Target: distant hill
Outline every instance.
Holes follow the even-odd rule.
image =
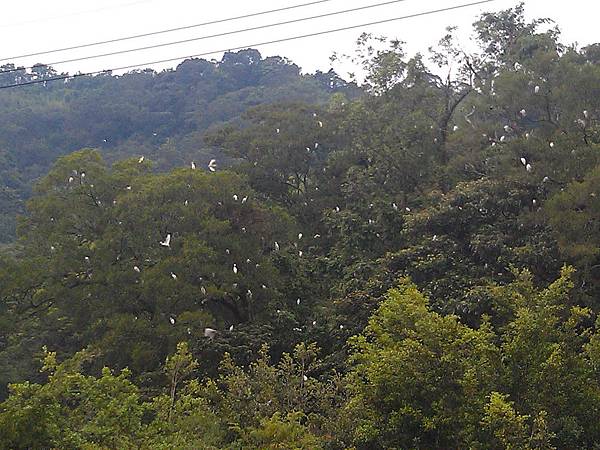
[[[316,104],[327,102],[333,93],[342,93],[351,98],[359,96],[361,91],[353,84],[348,84],[333,71],[308,75],[301,74],[300,68],[286,58],[276,57],[263,58],[258,50],[248,49],[237,52],[226,53],[220,61],[197,59],[186,60],[175,69],[156,72],[150,69],[138,70],[121,75],[102,75],[81,77],[0,91],[0,213],[0,244],[14,240],[16,214],[22,211],[22,203],[30,194],[34,181],[45,174],[56,158],[82,148],[98,148],[108,161],[144,154],[158,164],[156,169],[165,170],[195,160],[200,166],[214,156],[214,151],[203,143],[203,135],[210,127],[238,119],[243,112],[255,106],[284,101],[292,101]],[[35,80],[50,79],[59,75],[53,68],[39,63],[29,72],[12,64],[0,66],[0,86]]]

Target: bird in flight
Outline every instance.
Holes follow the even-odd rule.
[[[160,245],[166,247],[170,247],[171,235],[172,234],[168,233],[163,241],[160,242]]]

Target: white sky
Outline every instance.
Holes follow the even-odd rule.
[[[0,21],[0,59],[22,54],[188,25],[307,2],[309,0],[203,0],[50,0],[4,1]],[[518,3],[514,0],[497,1],[456,11],[399,21],[377,26],[288,42],[257,47],[264,56],[277,55],[288,57],[303,68],[303,72],[326,71],[330,68],[329,56],[334,52],[349,53],[353,51],[355,40],[363,30],[407,41],[408,52],[424,51],[442,36],[447,25],[457,25],[467,39],[470,34],[472,23],[481,12],[508,8]],[[399,3],[364,11],[223,37],[122,55],[56,65],[58,71],[86,72],[255,44],[263,41],[364,23],[462,4],[474,0],[407,0]],[[10,61],[27,66],[40,62],[47,63],[94,54],[195,37],[378,3],[384,0],[333,0],[326,3],[279,13],[151,37],[73,51]],[[600,41],[600,29],[596,26],[600,3],[594,0],[551,1],[546,0],[525,0],[528,18],[551,17],[562,28],[564,43],[577,42],[582,45]],[[177,62],[152,66],[157,69],[176,66]],[[216,53],[204,58],[220,58],[222,54]]]

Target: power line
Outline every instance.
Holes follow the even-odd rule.
[[[317,0],[309,2],[290,6],[242,15],[228,18],[218,19],[201,23],[173,28],[133,35],[101,41],[99,41],[60,48],[8,57],[0,58],[0,62],[28,57],[37,56],[54,53],[85,48],[118,42],[163,34],[178,31],[190,29],[232,21],[280,12],[286,11],[308,6],[330,2],[334,0]]]
[[[108,69],[84,73],[79,73],[72,75],[64,75],[45,79],[33,80],[22,83],[0,86],[0,89],[5,89],[70,79],[109,73],[113,71],[119,71],[176,61],[191,58],[196,58],[231,51],[241,50],[249,48],[296,40],[350,30],[419,17],[466,8],[493,2],[497,0],[481,0],[479,1],[433,10],[392,18],[356,25],[343,27],[284,38],[256,43],[242,46],[211,51],[197,54],[159,60],[138,64],[124,66]]]
[[[86,56],[51,62],[43,66],[55,66],[55,65],[119,55],[124,54],[176,45],[214,38],[227,36],[251,31],[255,31],[280,26],[344,14],[403,2],[408,0],[389,0],[384,2],[349,9],[289,20],[235,30],[197,37],[163,43],[128,49],[114,51],[100,54]],[[9,73],[23,70],[32,69],[37,66],[29,66],[5,70],[0,73]]]

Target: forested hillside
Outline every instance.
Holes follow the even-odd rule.
[[[23,201],[30,197],[33,182],[45,175],[57,157],[84,148],[97,148],[110,163],[139,153],[151,158],[158,169],[164,170],[187,164],[193,159],[204,166],[219,151],[205,145],[202,138],[207,129],[225,122],[238,120],[245,111],[258,105],[284,101],[300,101],[323,104],[335,93],[342,93],[352,99],[361,93],[355,85],[349,85],[333,72],[302,75],[298,66],[283,58],[276,57],[262,58],[258,50],[248,50],[226,53],[220,61],[186,60],[175,69],[158,72],[151,70],[139,70],[116,76],[106,73],[32,85],[21,88],[0,90],[0,217],[0,244],[14,241],[16,212],[23,212]],[[40,64],[28,71],[13,64],[4,64],[0,69],[0,86],[46,80],[69,74],[60,74],[50,67]]]
[[[221,64],[189,60],[173,72],[84,79],[68,84],[0,92],[1,112],[10,116],[0,138],[14,169],[4,176],[17,188],[52,166],[36,184],[18,227],[18,241],[0,256],[0,448],[404,449],[600,449],[600,44],[580,47],[561,44],[559,30],[546,20],[525,21],[523,5],[494,14],[485,14],[473,25],[478,51],[461,47],[453,29],[426,55],[406,56],[401,42],[362,36],[357,54],[367,74],[362,97],[357,88],[327,74],[299,77],[297,68],[284,60],[260,59],[253,50],[225,57]],[[18,146],[12,140],[29,123],[38,124]],[[21,114],[8,114],[21,102]]]

